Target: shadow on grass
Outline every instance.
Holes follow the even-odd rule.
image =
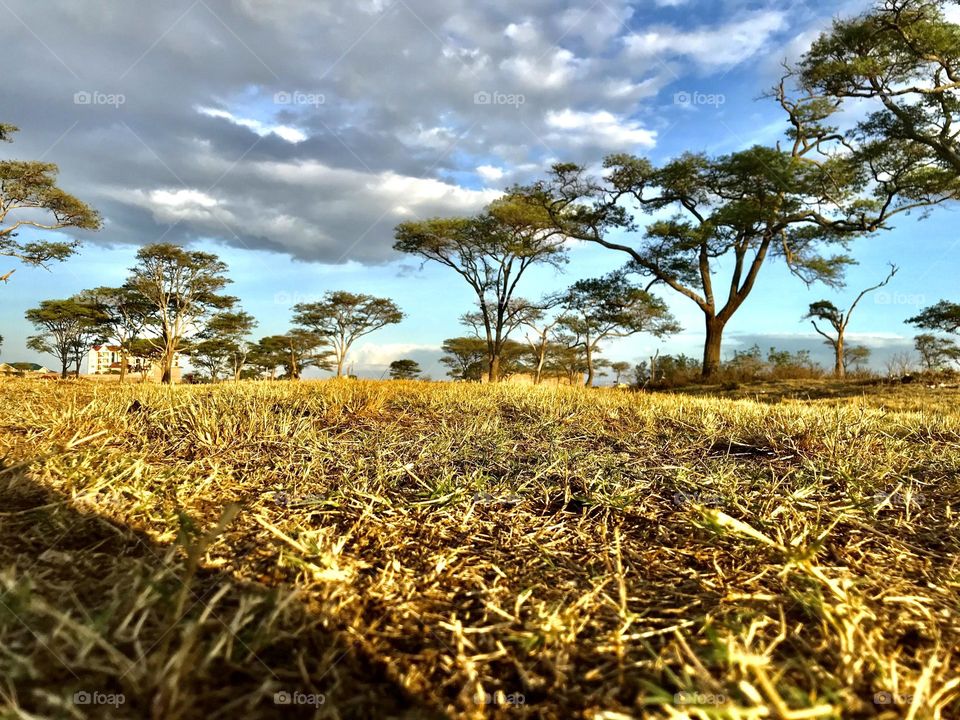
[[[192,572],[188,556],[191,542],[158,544],[145,535],[88,511],[33,480],[22,469],[0,463],[0,716],[28,718],[437,718],[443,715],[419,706],[389,675],[389,669],[368,660],[338,628],[337,619],[308,611],[299,597],[255,583],[242,583],[225,571],[199,568]]]

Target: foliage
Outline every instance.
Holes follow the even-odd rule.
[[[97,212],[56,185],[57,166],[51,163],[11,160],[0,160],[0,256],[12,257],[27,265],[44,266],[53,261],[62,261],[74,254],[79,243],[75,241],[40,241],[22,242],[17,240],[20,229],[55,231],[70,228],[97,230],[101,228],[101,219]],[[8,124],[0,124],[0,141],[10,141],[17,128]],[[0,276],[3,281],[8,281],[14,270]]]
[[[399,359],[390,363],[389,370],[389,375],[391,379],[398,380],[410,380],[415,379],[420,375],[422,371],[418,363],[411,359]]]
[[[102,339],[103,317],[97,306],[78,296],[61,300],[43,300],[38,307],[26,310],[25,318],[39,330],[40,334],[29,338],[27,347],[35,351],[55,356],[61,364],[61,378],[67,378],[69,367],[73,362],[76,374],[79,374],[81,363],[90,345]]]
[[[294,322],[316,335],[324,338],[331,348],[337,377],[342,377],[346,355],[356,340],[388,325],[400,323],[404,315],[392,300],[342,291],[326,292],[321,302],[298,304],[294,306]]]
[[[212,313],[229,308],[236,302],[235,298],[219,294],[230,281],[226,276],[227,267],[216,255],[200,251],[191,251],[170,243],[159,243],[143,247],[137,253],[137,263],[130,271],[130,276],[125,287],[145,299],[151,310],[144,318],[145,339],[155,343],[162,351],[160,360],[163,383],[171,383],[173,359],[185,340],[198,333],[203,323]]]

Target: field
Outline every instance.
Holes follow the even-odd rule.
[[[575,389],[388,382],[247,383],[173,388],[8,380],[0,385],[0,716],[27,718],[597,718],[960,718],[960,391],[909,386],[812,393],[795,392],[724,398]]]

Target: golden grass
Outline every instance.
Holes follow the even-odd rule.
[[[912,387],[780,403],[562,388],[377,382],[261,383],[175,388],[6,381],[0,392],[0,715],[35,717],[597,718],[960,718],[960,520],[960,393]]]

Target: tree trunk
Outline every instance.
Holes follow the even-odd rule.
[[[498,353],[495,353],[490,357],[488,373],[488,381],[491,383],[495,383],[499,382],[500,376],[500,357]]]
[[[128,357],[126,351],[121,351],[121,355],[119,381],[120,385],[124,382],[127,372],[128,366]]]
[[[706,336],[704,350],[702,369],[702,378],[708,378],[714,375],[720,366],[721,360],[722,336],[725,323],[719,320],[715,317],[706,317]]]
[[[835,368],[834,373],[836,377],[841,378],[845,377],[844,346],[844,340],[842,332],[838,337],[834,344],[835,352]]]
[[[175,351],[169,348],[165,349],[161,359],[162,368],[161,383],[167,385],[172,384],[172,370]]]
[[[584,386],[587,387],[592,387],[593,385],[595,373],[594,368],[592,352],[589,342],[585,346],[585,353],[587,369],[587,374]]]
[[[343,355],[337,357],[336,376],[337,378],[341,378],[342,376],[343,365],[345,358]]]
[[[69,374],[69,358],[65,358],[61,360],[61,376],[60,374],[61,379],[67,379]]]

